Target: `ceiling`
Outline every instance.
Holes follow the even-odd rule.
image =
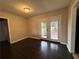
[[[25,16],[36,15],[40,13],[44,13],[50,11],[57,10],[65,7],[69,5],[70,1],[71,0],[0,0],[0,10],[11,12],[19,15]],[[30,12],[28,13],[24,11],[24,8],[31,8]]]

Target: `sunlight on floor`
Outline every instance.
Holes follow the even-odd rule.
[[[75,59],[79,59],[79,54],[73,54],[73,55]]]

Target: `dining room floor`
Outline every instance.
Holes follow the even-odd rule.
[[[1,42],[0,45],[0,58],[3,59],[74,59],[72,55],[73,54],[70,54],[66,46],[66,45],[61,44],[49,41],[39,40],[31,38],[26,38],[28,39],[25,39],[16,43],[12,44],[8,44],[7,42]]]

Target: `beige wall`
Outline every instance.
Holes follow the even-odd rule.
[[[0,18],[7,18],[8,20],[9,34],[10,38],[10,42],[13,43],[27,37],[28,36],[27,29],[27,22],[28,20],[18,15],[6,12],[0,11]]]
[[[61,28],[63,29],[60,30],[61,34],[60,33],[61,37],[60,41],[63,43],[67,43],[67,15],[68,11],[67,13],[67,8],[64,8],[59,10],[49,12],[47,13],[35,16],[29,18],[29,36],[35,37],[39,38],[41,36],[40,31],[40,22],[43,20],[49,21],[49,18],[55,16],[61,16]]]

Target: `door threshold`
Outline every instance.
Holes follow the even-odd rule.
[[[44,39],[40,39],[40,40],[49,42],[59,44],[60,44],[62,43],[50,40]]]

